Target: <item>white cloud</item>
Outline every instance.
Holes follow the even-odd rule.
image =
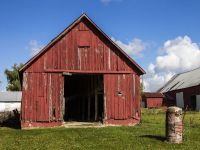
[[[100,0],[103,4],[107,4],[111,2],[122,2],[124,0]]]
[[[196,68],[200,66],[200,48],[198,44],[193,42],[192,41],[190,37],[186,36],[182,37],[180,36],[176,38],[171,40],[166,41],[161,49],[163,53],[162,55],[158,56],[157,57],[155,63],[148,66],[147,73],[144,77],[144,84],[146,89],[144,90],[149,91],[155,91],[159,89],[162,86],[175,74],[186,71]]]
[[[146,44],[141,40],[137,38],[132,39],[131,41],[127,43],[127,44],[120,41],[121,40],[116,40],[116,39],[112,37],[111,39],[119,46],[129,55],[132,57],[138,56],[141,57],[142,55],[141,51],[142,52],[146,47]]]
[[[154,91],[156,91],[164,85],[164,83],[165,83],[171,79],[171,77],[175,74],[172,72],[159,72],[151,73],[150,74],[149,69],[148,67],[147,73],[144,77],[144,83],[143,81],[145,89],[143,90],[148,91],[156,92]]]
[[[29,42],[29,45],[28,49],[30,49],[31,56],[33,56],[37,54],[43,47],[41,44],[40,46],[36,40],[32,40]]]

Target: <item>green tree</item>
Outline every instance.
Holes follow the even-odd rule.
[[[143,96],[144,92],[144,85],[142,81],[140,84],[140,95]]]
[[[22,64],[18,64],[20,65],[15,64],[13,65],[11,70],[7,69],[4,71],[6,72],[4,72],[7,77],[8,84],[6,88],[8,91],[21,91],[21,87],[19,75],[19,72],[20,68],[24,65]]]

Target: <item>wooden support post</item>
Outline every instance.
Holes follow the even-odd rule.
[[[90,95],[88,95],[88,122],[90,119],[90,101],[91,99]]]
[[[97,86],[95,89],[95,122],[97,120],[98,114],[98,95]]]
[[[82,120],[86,119],[85,118],[85,98],[83,96],[82,101]]]

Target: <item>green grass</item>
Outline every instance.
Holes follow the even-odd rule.
[[[53,149],[51,150],[58,149],[188,149],[199,149],[200,145],[200,113],[194,112],[187,112],[184,122],[184,140],[183,144],[172,144],[164,141],[165,133],[165,113],[161,110],[151,109],[153,110],[142,109],[142,123],[133,127],[116,127],[94,128],[81,129],[79,128],[75,129],[63,128],[39,129],[27,130],[20,130],[5,128],[0,128],[0,149],[26,149],[24,150],[32,149],[30,150],[39,149]]]

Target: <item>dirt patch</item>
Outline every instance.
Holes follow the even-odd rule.
[[[100,122],[64,122],[63,125],[64,127],[69,128],[96,128],[105,127],[105,125],[104,125]]]

